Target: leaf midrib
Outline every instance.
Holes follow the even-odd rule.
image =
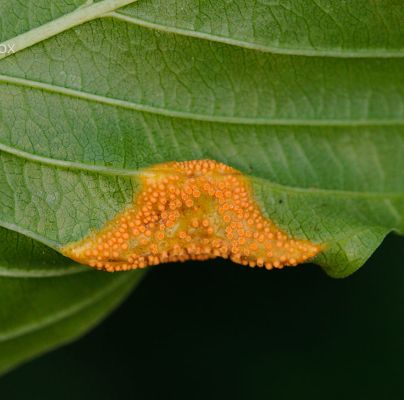
[[[0,227],[23,235],[35,240],[35,241],[39,242],[56,251],[60,251],[60,243],[57,242],[52,240],[32,231],[26,229],[18,225],[3,221],[0,218]]]
[[[388,119],[345,119],[280,119],[215,115],[201,114],[181,111],[147,105],[125,100],[109,97],[38,81],[35,81],[24,78],[0,74],[0,83],[12,84],[19,86],[28,87],[35,90],[39,90],[84,100],[116,107],[168,117],[208,122],[223,123],[238,125],[277,126],[347,126],[351,127],[366,126],[389,126],[404,125],[404,119],[396,119],[392,118]]]
[[[74,275],[82,273],[87,272],[84,267],[70,268],[65,268],[61,266],[56,269],[45,269],[37,268],[28,270],[21,268],[16,268],[4,267],[0,265],[0,278],[22,278],[26,279],[49,278],[63,278],[70,275]]]
[[[103,16],[104,17],[111,17],[134,25],[189,37],[211,41],[268,53],[290,55],[300,56],[319,57],[348,58],[400,58],[404,57],[404,49],[392,51],[386,51],[385,49],[359,50],[329,49],[314,49],[290,47],[282,47],[272,46],[251,42],[199,31],[193,31],[188,29],[175,27],[171,25],[164,25],[144,19],[138,18],[125,14],[124,10],[119,10]]]
[[[11,155],[33,162],[63,169],[84,171],[92,173],[117,176],[123,176],[132,177],[144,175],[143,169],[132,169],[116,168],[62,160],[38,155],[23,151],[7,145],[0,143],[0,150]],[[355,191],[331,189],[312,187],[308,188],[293,186],[276,183],[255,175],[248,175],[255,179],[265,181],[263,182],[273,190],[290,193],[296,193],[317,194],[329,196],[356,197],[361,197],[378,200],[383,199],[397,199],[404,198],[404,192],[383,192]],[[54,246],[54,242],[47,245]]]
[[[0,44],[7,47],[12,45],[14,48],[14,52],[12,53],[5,52],[0,54],[0,60],[52,37],[67,30],[103,16],[118,9],[131,4],[139,0],[106,0],[95,3],[94,2],[86,3],[73,11],[42,25],[23,33]]]
[[[184,36],[197,38],[250,49],[263,52],[301,56],[318,57],[351,58],[400,58],[404,57],[404,49],[389,51],[383,49],[361,50],[327,49],[308,49],[293,47],[285,47],[265,45],[204,32],[175,27],[161,24],[138,18],[125,14],[122,8],[138,1],[139,0],[104,0],[96,3],[89,1],[72,12],[64,15],[54,20],[32,29],[2,43],[0,45],[15,45],[15,52],[18,52],[84,23],[101,18],[109,17],[121,20],[125,22],[151,29],[172,33]],[[0,60],[13,54],[15,53],[4,53],[0,55]]]

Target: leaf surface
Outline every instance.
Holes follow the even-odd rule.
[[[144,0],[135,6],[131,6],[119,11],[120,18],[140,25],[171,32],[273,53],[322,56],[329,55],[337,57],[402,57],[403,45],[402,34],[404,15],[404,9],[399,1],[384,0],[375,2],[364,0],[343,3],[337,0],[295,1],[297,0],[279,1],[275,0],[242,2],[224,1],[206,2],[182,0]]]
[[[49,313],[59,315],[90,300],[79,289],[88,287],[88,296],[97,299],[76,316],[68,316],[67,329],[69,339],[82,331],[120,300],[138,278],[136,273],[111,277],[101,273],[85,272],[53,251],[96,230],[131,203],[138,189],[138,170],[159,162],[209,158],[223,162],[251,176],[255,196],[267,216],[292,236],[326,244],[326,248],[314,261],[335,277],[347,276],[361,266],[390,231],[404,233],[404,91],[403,8],[392,1],[367,2],[313,1],[205,2],[170,0],[71,2],[42,0],[42,7],[2,3],[0,40],[7,46],[15,45],[15,54],[0,54],[0,219],[5,243],[0,266],[0,294],[5,296],[0,313],[11,325],[4,332],[19,330],[24,318],[15,322],[8,316],[18,302],[52,303]],[[26,350],[27,357],[45,349],[46,328],[36,330],[38,350]],[[51,346],[68,339],[58,331]],[[22,354],[9,364],[24,359],[24,345],[18,345]],[[26,251],[12,251],[24,241]],[[66,297],[65,308],[55,299]],[[73,332],[72,325],[84,327]]]

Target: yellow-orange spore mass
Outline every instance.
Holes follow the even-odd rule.
[[[252,267],[281,268],[286,265],[294,266],[316,255],[321,250],[320,246],[304,240],[295,240],[290,238],[263,215],[252,195],[248,179],[238,171],[221,163],[209,160],[196,160],[184,162],[173,162],[157,165],[147,169],[141,174],[141,190],[135,197],[132,207],[119,214],[100,231],[64,248],[63,253],[78,262],[109,271],[129,270],[167,262],[194,260],[204,260],[217,257],[229,258],[235,262]]]

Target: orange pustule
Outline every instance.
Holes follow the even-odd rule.
[[[132,206],[116,216],[99,231],[91,234],[79,242],[71,244],[63,248],[63,254],[83,264],[109,271],[129,270],[168,262],[192,260],[204,260],[217,257],[228,258],[237,263],[253,267],[280,268],[286,265],[294,266],[313,257],[321,250],[321,246],[305,240],[297,240],[289,237],[270,220],[264,216],[253,197],[248,178],[235,169],[212,160],[196,160],[183,162],[172,162],[156,165],[146,169],[140,174],[141,186],[140,190],[135,196]]]

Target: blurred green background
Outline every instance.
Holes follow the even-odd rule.
[[[79,341],[33,361],[0,379],[0,398],[8,400],[21,399],[139,399],[177,399],[185,396],[190,399],[294,399],[299,398],[324,399],[404,399],[404,238],[390,235],[363,268],[349,278],[337,281],[328,277],[317,267],[310,265],[278,271],[253,270],[223,261],[158,266],[150,272],[138,288],[122,306],[96,329]]]

